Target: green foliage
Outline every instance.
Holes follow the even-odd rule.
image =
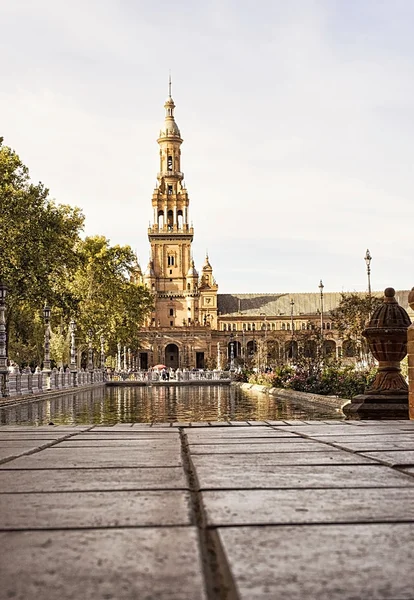
[[[66,280],[67,291],[76,301],[77,339],[86,340],[88,330],[92,330],[94,348],[99,349],[99,338],[102,334],[108,344],[108,352],[115,353],[117,341],[137,350],[137,335],[141,326],[153,303],[152,296],[146,287],[129,282],[129,275],[134,268],[136,260],[135,255],[129,246],[110,246],[109,241],[102,235],[87,238],[78,244],[77,252],[80,259],[80,265],[71,280]]]
[[[303,392],[325,395],[332,395],[347,399],[364,392],[365,388],[369,386],[375,377],[375,370],[359,370],[352,366],[343,366],[338,360],[322,366],[318,372],[313,369],[309,370],[305,363],[288,366],[277,367],[273,373],[254,373],[249,378],[249,382],[272,387],[288,388]]]
[[[366,326],[370,317],[374,311],[382,302],[380,298],[368,294],[364,295],[353,293],[342,293],[340,302],[337,308],[331,311],[332,323],[344,341],[351,342],[359,355],[366,362],[372,362],[367,342],[362,333]]]
[[[64,305],[63,299],[55,291],[56,282],[77,264],[77,255],[73,251],[83,225],[84,219],[80,209],[62,205],[56,205],[49,197],[49,191],[40,183],[35,185],[30,182],[28,170],[14,151],[3,145],[0,137],[0,250],[1,262],[0,277],[8,284],[8,307],[13,308],[20,302],[30,303],[34,306],[40,306],[45,299],[58,305]]]
[[[30,181],[29,172],[16,153],[5,145],[0,137],[0,277],[8,286],[6,320],[9,357],[21,366],[41,364],[43,358],[44,330],[42,307],[46,300],[52,309],[51,328],[51,357],[59,364],[67,364],[69,349],[68,325],[72,317],[78,322],[76,335],[81,349],[86,346],[87,331],[92,328],[94,349],[100,351],[99,335],[106,337],[106,351],[114,352],[117,341],[135,348],[138,330],[152,305],[152,297],[146,288],[131,283],[129,277],[137,259],[129,246],[111,246],[106,238],[99,236],[80,239],[84,218],[80,209],[54,203],[49,197],[49,193],[42,183],[35,185]]]

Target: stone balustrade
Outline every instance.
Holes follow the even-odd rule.
[[[18,397],[28,395],[35,395],[45,393],[51,391],[55,391],[101,384],[105,382],[105,375],[101,370],[87,371],[82,370],[75,372],[71,372],[68,368],[64,369],[58,369],[54,368],[50,373],[42,371],[38,366],[33,374],[29,367],[21,371],[15,366],[9,374],[8,389],[8,397]]]

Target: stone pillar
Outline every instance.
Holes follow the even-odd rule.
[[[343,407],[343,412],[349,417],[364,419],[408,419],[408,386],[401,372],[400,363],[407,354],[407,331],[411,324],[411,320],[404,308],[399,305],[395,297],[395,289],[387,288],[384,293],[383,303],[374,312],[363,334],[367,339],[371,351],[379,364],[375,379],[371,386],[363,394],[355,396],[352,400]]]
[[[408,368],[409,390],[409,418],[414,420],[414,324],[411,324],[407,331],[408,337],[407,349],[408,351]],[[408,302],[412,310],[414,310],[414,288],[412,288],[408,298]]]

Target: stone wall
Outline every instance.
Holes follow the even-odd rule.
[[[243,383],[235,385],[240,385],[241,389],[257,391],[277,397],[288,399],[298,402],[304,402],[323,407],[328,407],[336,409],[341,409],[344,404],[346,404],[348,400],[334,396],[325,396],[309,393],[301,392],[289,389],[279,388],[272,388],[262,385]]]

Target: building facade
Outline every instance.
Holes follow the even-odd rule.
[[[192,257],[193,228],[189,223],[190,200],[184,181],[181,160],[181,147],[183,140],[174,115],[175,104],[171,96],[171,85],[165,105],[165,119],[158,138],[160,163],[157,181],[152,197],[152,222],[148,230],[150,246],[150,261],[143,275],[138,265],[134,277],[135,282],[144,284],[153,292],[154,309],[141,331],[139,343],[138,367],[145,369],[160,364],[173,368],[225,368],[234,357],[234,363],[247,363],[259,368],[291,358],[306,348],[307,334],[318,331],[324,352],[338,356],[349,355],[353,352],[338,336],[332,326],[330,311],[339,305],[341,293],[321,293],[297,294],[219,294],[208,255],[198,274]],[[402,306],[408,308],[408,291],[397,292],[397,298]],[[308,352],[316,351],[308,345]]]

